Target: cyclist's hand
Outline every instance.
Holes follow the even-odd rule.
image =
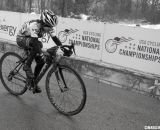
[[[59,46],[56,52],[56,55],[59,56],[63,56],[64,54],[64,53]]]
[[[47,63],[47,60],[50,56],[50,54],[46,51],[42,51],[41,56],[45,63],[46,61]]]
[[[64,53],[59,46],[56,52],[56,58],[58,62],[64,54]]]
[[[70,57],[73,53],[72,50],[71,50],[64,48],[64,56]]]

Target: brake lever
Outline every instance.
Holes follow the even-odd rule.
[[[73,46],[73,51],[76,56],[74,44]]]
[[[75,55],[76,55],[75,51],[75,47],[74,44],[70,44],[72,45],[65,45],[62,47],[61,48],[62,50],[66,47],[70,50],[72,51],[72,49]]]
[[[75,47],[73,43],[72,43],[70,47],[72,47],[69,49],[73,50],[74,54],[76,55],[75,51]]]

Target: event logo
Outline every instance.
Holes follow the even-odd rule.
[[[17,27],[7,25],[3,24],[0,24],[0,32],[8,34],[11,36],[14,36],[16,31]]]
[[[130,37],[128,38],[122,37],[118,38],[120,37],[116,37],[113,39],[108,39],[105,44],[105,48],[107,52],[112,53],[113,53],[117,50],[117,46],[125,42],[128,42],[134,40]]]
[[[60,31],[58,34],[58,36],[59,40],[63,43],[66,42],[67,38],[69,35],[78,31],[80,30],[76,29],[74,30],[72,29],[68,30],[70,29],[65,29],[64,31]]]
[[[46,33],[44,33],[42,39],[41,37],[41,42],[46,43],[48,43],[51,37],[50,34]]]

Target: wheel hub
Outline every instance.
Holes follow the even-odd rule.
[[[11,81],[13,76],[14,75],[9,74],[8,79],[8,81]]]

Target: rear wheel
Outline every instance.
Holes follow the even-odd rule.
[[[25,85],[26,81],[26,77],[25,73],[22,68],[22,64],[21,62],[22,58],[17,54],[13,52],[9,52],[5,53],[1,58],[0,61],[0,76],[2,83],[7,90],[12,94],[17,96],[20,95],[24,94],[26,92],[27,88]]]
[[[85,105],[86,101],[86,89],[83,81],[79,74],[73,69],[68,66],[64,65],[60,65],[57,70],[56,73],[54,69],[51,69],[47,76],[46,81],[46,91],[49,99],[52,105],[60,112],[65,115],[71,116],[77,114],[81,112]]]

